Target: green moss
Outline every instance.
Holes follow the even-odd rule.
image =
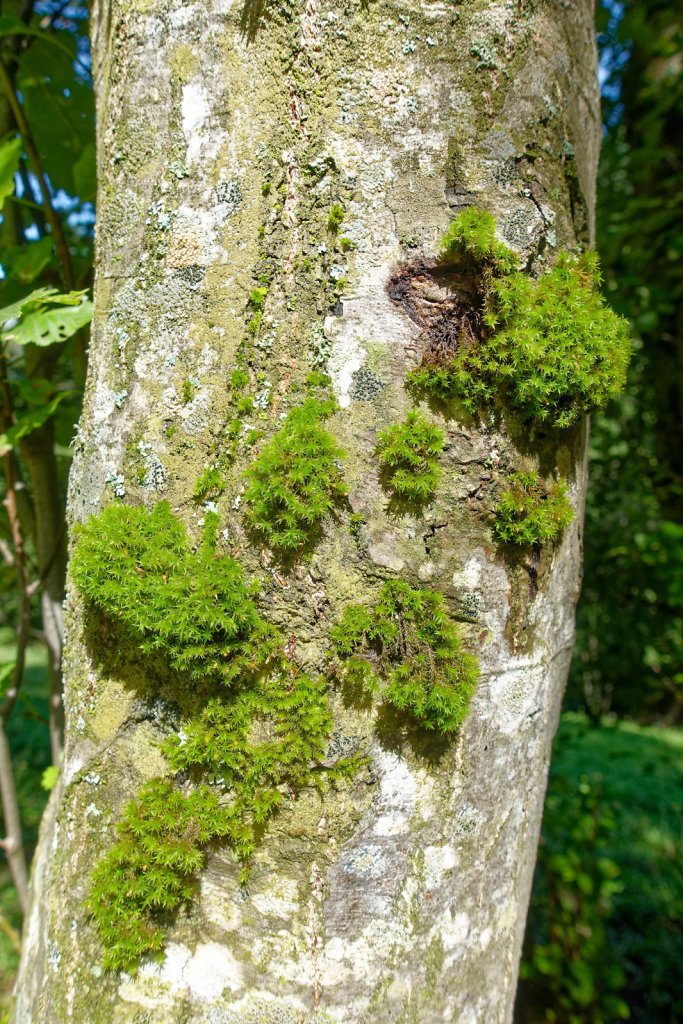
[[[303,404],[288,414],[282,427],[266,446],[245,473],[247,482],[244,495],[247,525],[275,551],[293,553],[315,537],[323,521],[332,511],[336,502],[347,493],[339,463],[343,452],[323,425],[324,421],[335,409],[334,402],[307,398]]]
[[[219,468],[215,465],[210,465],[205,467],[202,473],[196,482],[193,493],[193,497],[198,500],[217,497],[222,493],[225,488],[225,480]]]
[[[327,223],[328,229],[333,235],[337,234],[343,221],[344,215],[343,207],[338,203],[334,203],[329,211]]]
[[[171,512],[167,502],[158,503],[150,514],[144,509],[114,504],[79,529],[71,570],[76,583],[90,603],[120,622],[145,654],[163,650],[170,667],[197,681],[213,680],[229,684],[252,664],[257,654],[268,659],[277,645],[276,632],[266,627],[254,604],[254,590],[245,584],[239,564],[231,559],[215,558],[211,552],[193,552],[181,523]]]
[[[203,547],[194,553],[179,521],[164,501],[151,512],[119,505],[111,506],[80,528],[72,564],[74,579],[89,602],[117,622],[142,653],[163,655],[178,684],[185,684],[187,712],[182,729],[162,747],[174,778],[153,778],[126,808],[116,842],[95,866],[88,904],[105,946],[104,963],[109,970],[134,970],[140,956],[161,950],[165,918],[193,894],[208,844],[219,840],[231,846],[245,869],[284,790],[294,794],[308,785],[319,786],[358,769],[354,759],[341,760],[332,768],[321,766],[331,727],[325,680],[308,678],[286,655],[283,636],[261,617],[255,603],[255,589],[248,587],[235,560],[214,556],[212,545],[218,516],[207,512]]]
[[[189,404],[192,400],[194,396],[194,386],[190,380],[184,380],[182,387],[182,400],[184,405]]]
[[[437,365],[432,359],[410,375],[409,384],[414,390],[447,399],[458,396],[471,414],[497,400],[502,400],[524,420],[547,421],[558,427],[568,427],[592,410],[600,409],[623,388],[630,351],[627,323],[605,305],[598,290],[600,281],[597,257],[593,252],[579,256],[560,253],[554,266],[536,280],[514,269],[513,255],[494,237],[495,222],[489,214],[470,208],[458,217],[444,238],[442,258],[469,280],[471,295],[473,282],[478,300],[464,316],[470,325],[452,357]]]
[[[533,472],[514,472],[508,477],[507,486],[496,509],[494,531],[498,539],[505,542],[524,545],[548,542],[558,537],[575,516],[567,495],[567,487],[563,480],[549,486]]]
[[[233,390],[237,392],[243,390],[249,383],[249,376],[246,370],[239,368],[232,371],[230,375],[230,385]]]
[[[501,273],[514,271],[516,263],[514,255],[503,243],[499,242],[495,235],[496,223],[494,217],[488,212],[469,206],[453,221],[441,242],[441,256],[444,262],[449,262],[466,255],[481,264],[483,268]]]
[[[398,497],[420,503],[432,499],[442,475],[438,460],[444,446],[445,437],[444,432],[415,410],[411,410],[403,423],[393,424],[379,434],[376,449],[382,471],[383,481],[388,490]]]
[[[374,606],[353,605],[346,608],[339,624],[332,628],[331,637],[339,662],[339,674],[349,685],[379,696],[381,700],[400,710],[409,712],[422,727],[448,733],[456,730],[465,719],[478,676],[477,658],[464,650],[457,629],[440,594],[411,587],[402,581],[388,581],[382,588]]]
[[[194,890],[194,876],[204,864],[204,847],[214,838],[227,832],[229,825],[229,810],[218,803],[218,794],[204,785],[188,795],[182,794],[170,780],[155,779],[144,787],[136,801],[129,804],[117,829],[118,840],[97,863],[92,875],[88,905],[96,923],[104,946],[103,965],[110,970],[134,970],[141,955],[160,951],[163,945],[162,921],[164,916],[192,897]]]
[[[257,311],[262,311],[264,307],[267,294],[267,288],[263,287],[252,289],[249,300],[249,304],[251,308]]]

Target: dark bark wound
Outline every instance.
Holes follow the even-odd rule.
[[[401,308],[421,329],[421,365],[447,365],[462,347],[469,348],[482,340],[483,335],[482,312],[482,299],[473,270],[465,265],[445,265],[419,260],[414,263],[402,266],[392,275],[387,284],[387,294],[393,303]]]

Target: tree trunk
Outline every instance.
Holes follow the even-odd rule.
[[[349,506],[328,519],[314,551],[283,567],[248,540],[239,501],[245,460],[239,455],[218,504],[222,544],[261,585],[262,603],[309,674],[325,670],[331,628],[350,602],[367,602],[384,579],[396,577],[444,595],[468,648],[479,657],[480,677],[467,719],[453,742],[399,725],[393,735],[377,730],[374,712],[347,705],[332,686],[333,747],[361,750],[369,760],[351,780],[285,800],[266,828],[245,885],[230,848],[210,849],[195,899],[164,926],[164,963],[146,962],[137,973],[114,975],[102,970],[102,944],[85,908],[93,863],[114,841],[116,823],[145,780],[167,771],[158,743],[178,725],[143,660],[96,652],[109,626],[88,614],[73,583],[65,609],[66,740],[63,771],[43,821],[13,1020],[17,1022],[348,1022],[509,1022],[549,762],[572,645],[585,479],[585,430],[543,435],[441,417],[447,437],[438,499],[421,514],[389,515],[373,454],[378,433],[412,406],[403,382],[420,357],[425,323],[400,294],[426,287],[426,303],[447,304],[449,289],[431,273],[441,237],[459,209],[474,204],[495,214],[499,237],[530,267],[539,254],[590,242],[600,122],[591,2],[350,3],[339,8],[292,4],[97,0],[93,14],[93,66],[97,93],[100,178],[95,302],[88,384],[70,484],[71,526],[116,500],[151,507],[166,498],[195,539],[205,508],[191,498],[198,476],[224,449],[231,402],[228,380],[243,338],[254,336],[251,385],[256,396],[272,388],[249,420],[269,438],[314,363],[328,369],[339,407],[327,425],[343,449]],[[519,465],[521,453],[547,474],[556,466],[568,478],[576,519],[556,545],[515,557],[491,538],[490,511],[498,467]],[[268,287],[264,310],[252,290]]]

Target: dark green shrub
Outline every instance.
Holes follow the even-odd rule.
[[[539,849],[537,879],[531,920],[536,924],[535,942],[521,966],[520,976],[543,1006],[538,1020],[554,1024],[613,1024],[630,1016],[628,1007],[620,995],[626,980],[626,974],[609,942],[606,925],[612,913],[615,896],[623,889],[618,864],[605,854],[604,847],[615,824],[612,810],[603,800],[600,780],[583,777],[575,785],[556,776],[546,801],[543,823],[543,840]]]

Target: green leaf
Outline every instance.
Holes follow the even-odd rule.
[[[45,790],[49,792],[53,790],[58,780],[59,774],[59,768],[54,765],[49,765],[43,772],[41,778],[41,787]]]
[[[39,308],[40,304],[46,301],[51,301],[52,296],[58,294],[57,289],[43,287],[33,291],[27,296],[3,308],[0,308],[0,324],[4,325],[7,321],[19,318],[24,310]]]
[[[21,54],[17,76],[17,85],[22,93],[26,115],[51,184],[55,190],[62,188],[71,196],[80,195],[79,186],[88,190],[81,198],[93,195],[94,187],[90,174],[86,174],[88,157],[83,150],[94,142],[94,105],[92,87],[74,75],[74,60],[77,55],[75,38],[69,33],[61,33],[62,45],[58,50],[49,38],[39,39]]]
[[[52,258],[53,252],[53,239],[49,234],[38,240],[19,246],[6,247],[0,254],[0,260],[6,277],[20,285],[30,285],[48,264]]]
[[[92,303],[85,297],[85,292],[72,292],[61,294],[54,289],[41,288],[31,293],[28,297],[0,310],[0,323],[5,324],[9,320],[20,318],[18,324],[5,333],[5,339],[20,345],[33,344],[44,347],[65,341],[80,329],[89,323],[92,315]],[[48,309],[47,304],[65,308]]]
[[[0,145],[0,210],[4,204],[6,198],[14,192],[14,177],[17,171],[21,154],[23,149],[22,139],[12,138],[7,140]]]
[[[5,433],[0,434],[0,456],[4,455],[13,449],[21,438],[31,433],[46,422],[54,413],[63,400],[79,393],[71,390],[58,393],[49,403],[31,409],[25,414]]]

